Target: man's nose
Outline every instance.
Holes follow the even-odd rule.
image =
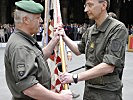
[[[43,20],[40,16],[40,23],[43,23]]]
[[[87,12],[88,11],[88,7],[85,7],[84,10],[84,12]]]

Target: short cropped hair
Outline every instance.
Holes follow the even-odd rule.
[[[107,10],[109,10],[110,4],[110,0],[99,0],[99,2],[101,2],[106,1],[107,3]]]
[[[14,12],[14,20],[15,24],[23,23],[22,22],[22,18],[26,16],[28,16],[30,19],[31,21],[33,18],[32,14],[27,12],[16,9]]]

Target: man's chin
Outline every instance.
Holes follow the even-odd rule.
[[[94,18],[92,16],[88,16],[90,17],[88,18],[92,20]]]

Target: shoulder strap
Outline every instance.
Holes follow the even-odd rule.
[[[111,18],[109,19],[111,19],[111,23],[106,31],[106,33],[108,33],[115,27],[121,24],[115,19]]]

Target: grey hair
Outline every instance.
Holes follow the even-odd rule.
[[[101,2],[106,1],[107,3],[107,10],[109,10],[110,4],[110,0],[99,0],[99,2]]]
[[[23,17],[28,16],[30,19],[31,21],[33,19],[33,15],[30,13],[16,9],[14,12],[14,20],[15,24],[23,23],[23,19],[22,21]]]

